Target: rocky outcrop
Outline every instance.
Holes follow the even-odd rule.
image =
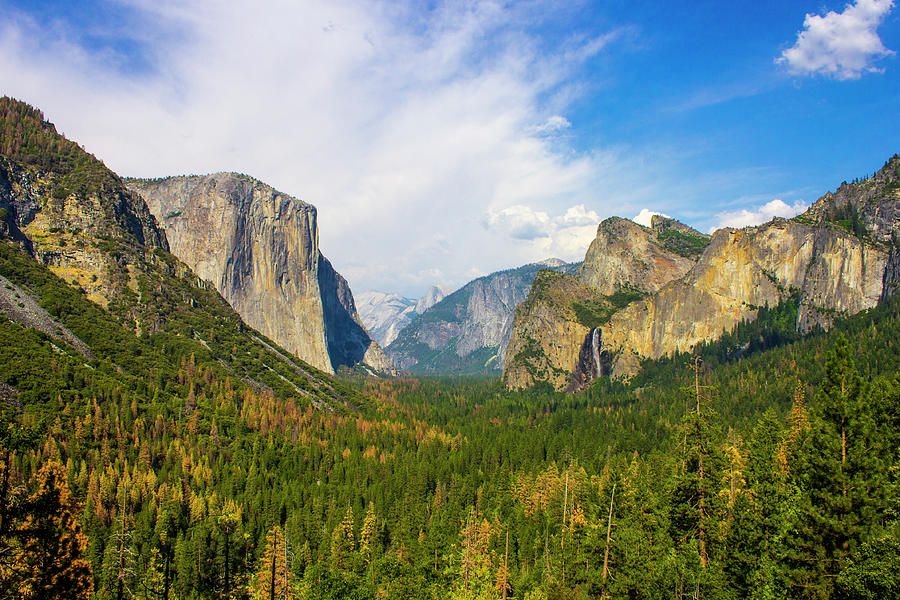
[[[744,320],[754,320],[762,306],[772,306],[790,298],[798,301],[797,330],[804,333],[815,327],[829,328],[838,316],[852,314],[875,306],[881,298],[895,294],[900,287],[900,156],[895,156],[874,176],[846,184],[819,199],[806,213],[790,220],[776,219],[761,226],[717,231],[711,238],[669,219],[655,217],[650,230],[617,218],[601,223],[578,277],[614,305],[611,314],[583,302],[584,291],[551,294],[556,311],[530,309],[517,314],[513,340],[522,332],[536,331],[556,336],[575,319],[588,326],[582,338],[566,341],[572,347],[566,352],[554,347],[557,339],[531,334],[535,353],[543,354],[548,365],[536,381],[548,381],[558,388],[578,389],[602,374],[625,378],[636,372],[643,358],[656,358],[688,350],[701,342],[714,340]],[[532,384],[522,376],[515,354],[509,351],[504,378],[509,388]],[[627,289],[649,292],[645,297],[617,304],[614,299]],[[563,310],[567,301],[583,308],[574,315]]]
[[[166,238],[141,198],[127,189],[121,179],[79,146],[61,136],[39,111],[23,103],[0,97],[0,128],[12,137],[5,139],[0,157],[0,236],[14,240],[64,280],[85,292],[88,298],[104,307],[121,294],[130,294],[136,291],[142,261],[152,255],[154,249],[168,249]]]
[[[623,288],[635,289],[644,292],[655,292],[668,282],[683,276],[693,265],[695,261],[690,254],[682,255],[663,244],[667,241],[680,243],[695,237],[704,247],[709,238],[671,219],[655,217],[650,229],[626,219],[613,217],[603,221],[598,227],[597,234],[588,249],[582,266],[577,277],[585,284],[604,295],[611,295]]]
[[[349,285],[325,257],[319,254],[318,281],[321,294],[328,354],[334,367],[346,366],[351,367],[360,363],[368,365],[377,371],[392,373],[393,366],[379,345],[370,338],[357,312]]]
[[[425,295],[424,295],[415,301],[414,310],[415,314],[421,314],[439,302],[449,294],[454,291],[450,288],[443,286],[431,285]]]
[[[889,244],[900,245],[900,153],[887,161],[883,167],[872,176],[849,183],[844,183],[834,192],[827,193],[815,202],[798,220],[821,225],[831,223],[858,235],[862,235],[874,241]]]
[[[576,308],[580,303],[588,304],[602,300],[602,295],[573,276],[545,270],[538,273],[527,297],[515,310],[514,325],[511,331],[503,372],[503,379],[509,389],[519,389],[531,386],[539,382],[547,382],[557,389],[563,389],[568,386],[573,369],[579,361],[583,345],[593,329],[577,315]]]
[[[320,251],[315,207],[247,176],[231,173],[219,173],[206,176],[189,176],[150,180],[128,180],[129,187],[141,196],[165,229],[173,253],[190,266],[198,276],[211,282],[248,324],[314,367],[330,373],[343,364],[350,366],[370,359],[372,368],[385,371],[390,367],[379,347],[374,347],[359,319],[346,281],[336,273]]]
[[[610,351],[597,348],[597,360],[594,359],[595,342],[601,344],[599,329],[616,311],[647,294],[656,292],[670,282],[684,276],[694,265],[698,256],[709,242],[709,237],[672,219],[656,216],[648,228],[626,219],[615,217],[602,221],[574,279],[553,278],[543,282],[547,289],[533,287],[528,299],[515,313],[510,345],[506,351],[503,378],[509,388],[527,387],[538,381],[548,381],[557,389],[578,389],[597,376],[609,374]],[[597,368],[601,358],[606,370]]]
[[[536,274],[548,266],[547,261],[499,272],[473,280],[455,292],[447,296],[413,320],[386,350],[395,365],[402,369],[418,373],[486,373],[499,371],[509,338],[516,306],[524,300]],[[573,271],[575,267],[553,259],[551,268]]]
[[[687,276],[666,286],[657,293],[620,311],[603,328],[604,345],[617,356],[613,369],[613,376],[627,376],[633,372],[637,357],[655,358],[690,349],[699,342],[715,339],[745,319],[753,320],[760,306],[773,306],[795,294],[800,298],[797,328],[805,332],[815,326],[829,327],[836,315],[853,313],[875,306],[881,296],[888,255],[886,251],[838,228],[812,226],[777,218],[764,226],[739,230],[725,229],[717,231],[701,260]]]

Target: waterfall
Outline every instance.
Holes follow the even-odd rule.
[[[592,335],[592,351],[595,374],[595,378],[601,377],[602,373],[600,358],[600,328],[594,328]]]

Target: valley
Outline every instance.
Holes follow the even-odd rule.
[[[900,155],[870,176],[841,186],[793,218],[706,233],[659,214],[646,226],[616,216],[600,221],[580,263],[551,259],[481,276],[456,290],[434,287],[418,300],[383,292],[354,294],[319,246],[317,208],[249,176],[232,173],[152,179],[123,178],[57,130],[37,108],[7,97],[0,104],[0,598],[171,599],[223,598],[524,599],[591,598],[889,598],[899,589],[898,452],[900,445],[900,257]]]

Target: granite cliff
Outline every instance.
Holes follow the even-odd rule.
[[[580,267],[573,275],[553,275],[541,273],[525,302],[517,307],[503,373],[504,380],[510,388],[523,388],[545,380],[558,389],[579,387],[585,377],[575,365],[584,363],[587,377],[596,376],[609,361],[608,354],[593,353],[597,340],[592,331],[607,321],[620,309],[688,273],[710,238],[672,219],[655,216],[649,228],[616,216],[601,223]],[[578,373],[573,384],[573,371]]]
[[[578,267],[556,259],[549,260],[491,274],[474,280],[447,296],[413,319],[399,334],[386,350],[394,364],[399,368],[416,373],[431,373],[452,374],[497,372],[501,369],[512,325],[515,307],[525,299],[535,276],[540,270],[548,268],[561,271],[573,271]]]
[[[233,401],[252,397],[283,398],[299,405],[348,412],[360,403],[359,396],[312,366],[291,357],[247,326],[221,295],[168,250],[167,238],[142,198],[127,187],[125,181],[78,145],[59,134],[38,109],[4,96],[0,100],[0,324],[4,329],[5,370],[0,380],[0,400],[19,408],[28,402],[38,402],[42,412],[76,405],[90,397],[96,407],[115,397],[132,406],[129,425],[153,403],[165,413],[174,407],[182,417],[194,416],[185,432],[197,427],[201,410],[226,402],[229,419],[240,413]]]
[[[389,371],[393,368],[380,347],[370,339],[357,314],[349,286],[320,252],[315,207],[247,176],[231,173],[220,173],[212,175],[172,177],[161,179],[128,179],[128,187],[143,198],[166,232],[172,252],[191,267],[200,277],[210,282],[249,324],[304,361],[326,372],[334,372],[335,368],[363,363],[379,371]]]
[[[628,377],[640,368],[640,360],[688,351],[699,342],[714,340],[744,320],[755,320],[760,306],[774,306],[790,298],[798,301],[796,325],[799,332],[832,325],[836,317],[874,307],[882,297],[895,294],[900,287],[900,157],[894,156],[876,175],[844,185],[819,199],[807,212],[790,220],[776,219],[760,226],[716,231],[711,239],[669,219],[655,218],[649,230],[616,218],[602,222],[577,277],[580,288],[570,281],[552,283],[559,289],[530,297],[517,311],[503,379],[510,388],[522,388],[544,380],[558,389],[579,389],[598,376]],[[526,341],[531,346],[525,355],[520,351]],[[554,337],[544,337],[540,332],[553,332]]]
[[[760,306],[774,306],[796,294],[799,298],[797,329],[804,332],[816,326],[829,327],[837,314],[852,314],[876,305],[881,295],[888,251],[839,228],[813,226],[781,219],[777,219],[762,226],[738,230],[724,229],[717,231],[701,260],[687,276],[664,287],[657,293],[622,310],[601,328],[603,347],[616,357],[611,368],[613,376],[627,376],[635,371],[641,357],[655,358],[687,350],[702,341],[715,339],[744,320],[754,320]]]

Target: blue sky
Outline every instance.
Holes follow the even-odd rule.
[[[353,0],[258,2],[146,0],[38,2],[0,0],[0,92],[34,103],[63,131],[123,175],[150,176],[230,170],[245,172],[318,206],[321,247],[357,291],[376,289],[418,296],[433,282],[456,287],[478,275],[551,256],[580,260],[601,218],[663,212],[705,231],[792,215],[841,182],[873,172],[900,149],[900,63],[900,11],[891,0],[858,0],[850,4],[791,1],[718,2],[570,1],[364,2]]]

